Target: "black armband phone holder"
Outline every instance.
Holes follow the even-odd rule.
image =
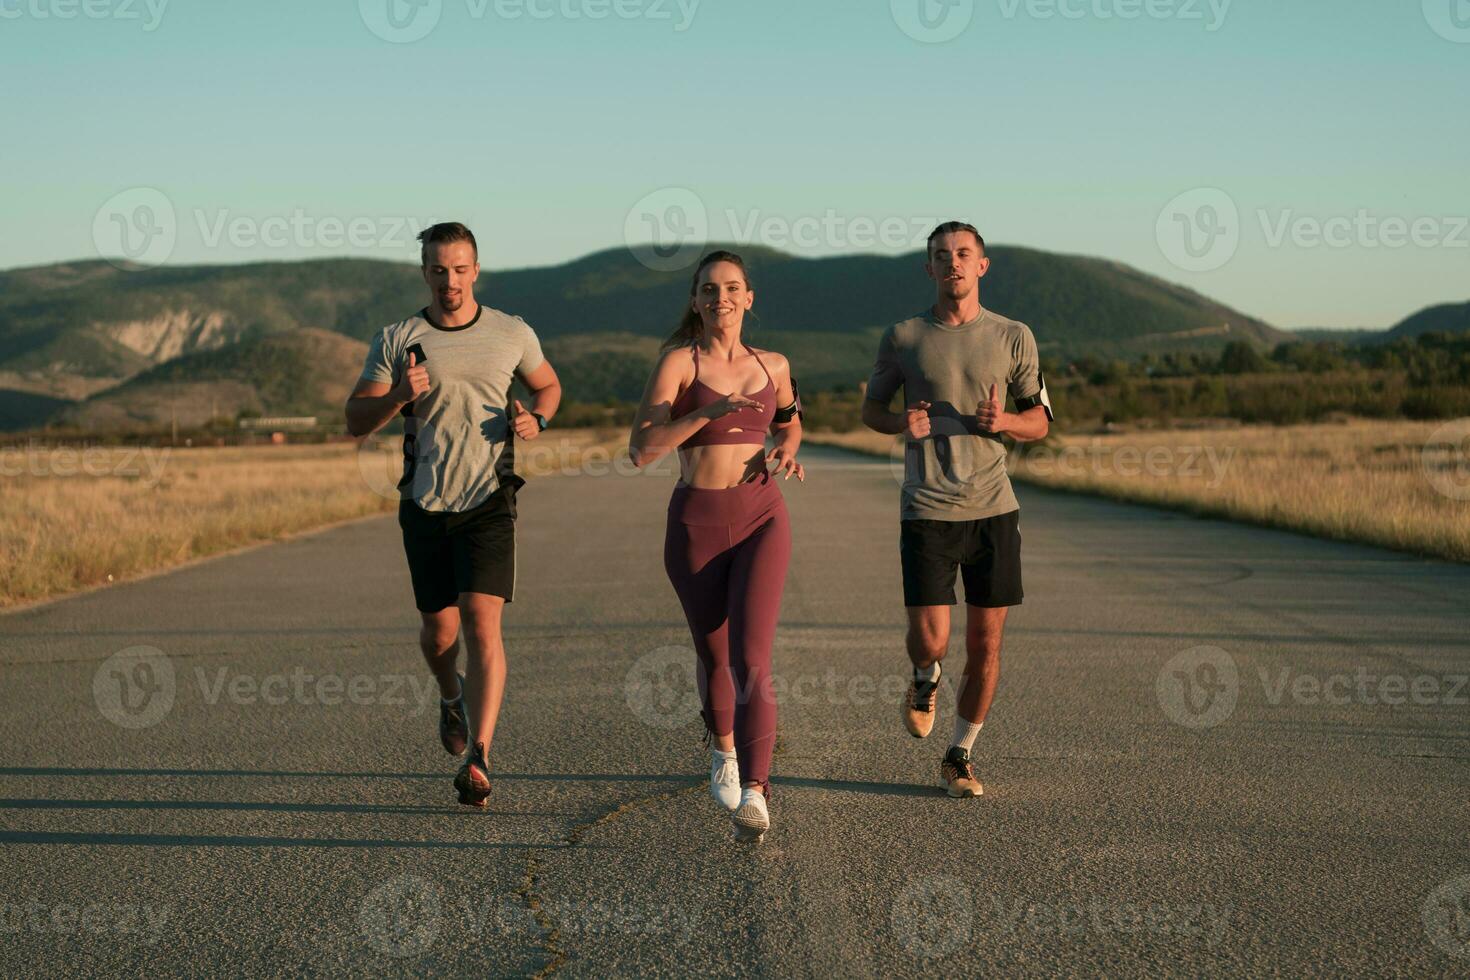
[[[1044,376],[1038,372],[1039,389],[1034,395],[1015,399],[1016,408],[1020,413],[1039,406],[1044,407],[1048,421],[1054,420],[1054,416],[1048,393],[1045,385]]]
[[[774,423],[784,423],[789,422],[794,418],[799,418],[803,415],[799,392],[795,379],[792,379],[793,399],[792,404],[784,408],[777,408],[774,417]]]

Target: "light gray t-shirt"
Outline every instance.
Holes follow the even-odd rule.
[[[509,394],[515,374],[523,376],[542,365],[544,358],[536,333],[521,318],[482,306],[471,323],[453,328],[432,324],[425,310],[381,330],[372,340],[361,378],[396,386],[407,368],[409,348],[428,369],[430,389],[409,406],[412,415],[405,419],[405,471],[399,487],[402,498],[415,500],[422,509],[435,512],[463,512],[482,504],[500,485],[521,482],[514,472],[514,439],[510,437]]]
[[[1007,392],[1015,399],[1034,397],[1042,388],[1035,340],[1028,326],[982,309],[977,319],[953,327],[936,321],[930,311],[893,325],[883,333],[865,396],[888,406],[894,394],[902,387],[904,407],[922,401],[930,402],[931,435],[906,445],[900,519],[975,520],[1019,509],[1005,469],[1005,448],[1000,436],[980,432],[975,413],[994,382],[1003,401]]]

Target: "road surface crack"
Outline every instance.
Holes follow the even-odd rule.
[[[552,976],[568,961],[569,953],[561,944],[561,933],[544,907],[544,898],[539,889],[542,856],[531,850],[527,855],[526,867],[517,894],[537,923],[548,960],[545,966],[532,976],[537,980]],[[563,844],[569,848],[578,846],[588,833],[639,807],[672,799],[700,788],[702,782],[696,782],[688,786],[627,801],[587,821],[573,825],[563,836]]]

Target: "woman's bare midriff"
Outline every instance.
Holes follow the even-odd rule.
[[[766,450],[763,444],[716,445],[681,448],[679,454],[681,476],[680,484],[699,489],[727,489],[756,478],[767,469],[764,460]]]

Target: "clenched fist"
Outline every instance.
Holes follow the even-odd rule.
[[[431,386],[426,366],[417,364],[415,354],[410,352],[408,356],[408,367],[393,394],[396,399],[403,402],[412,402],[419,396],[428,392]]]
[[[909,439],[916,440],[928,437],[931,431],[931,423],[928,413],[931,403],[923,400],[907,407],[905,415],[905,433]]]

